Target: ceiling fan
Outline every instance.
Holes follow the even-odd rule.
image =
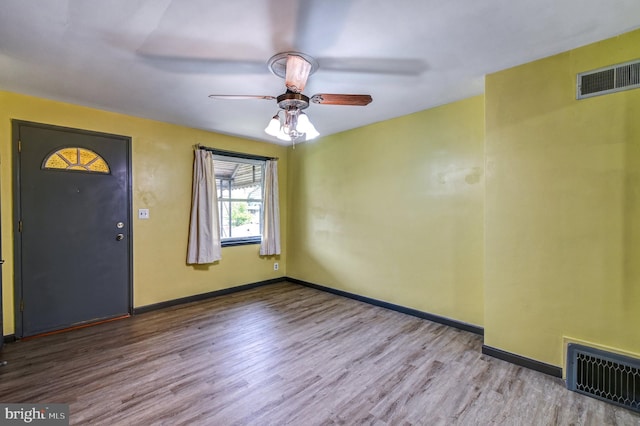
[[[365,106],[372,102],[372,97],[368,95],[356,94],[333,94],[321,93],[308,97],[302,93],[305,87],[308,77],[318,69],[318,62],[310,56],[299,52],[285,52],[277,54],[270,58],[267,64],[272,73],[277,76],[285,79],[286,92],[278,96],[260,95],[235,95],[213,94],[208,96],[213,99],[220,99],[241,100],[250,99],[275,100],[280,110],[274,115],[269,124],[265,129],[265,133],[283,140],[295,142],[299,140],[310,140],[320,135],[303,111],[312,103],[330,105]],[[285,113],[281,121],[280,112]]]

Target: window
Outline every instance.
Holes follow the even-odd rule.
[[[246,244],[259,244],[261,240],[263,203],[263,174],[266,160],[236,156],[218,155],[213,155],[218,203],[221,242],[223,246]]]
[[[43,162],[43,169],[80,171],[99,173],[103,173],[108,174],[110,171],[109,167],[105,160],[96,153],[88,149],[77,147],[67,147],[58,150],[47,156]]]

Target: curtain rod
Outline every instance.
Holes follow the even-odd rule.
[[[270,157],[251,154],[244,153],[225,150],[221,150],[221,149],[204,146],[200,144],[196,144],[195,147],[197,149],[201,149],[209,151],[215,154],[236,156],[250,159],[261,160],[279,160],[279,157]]]

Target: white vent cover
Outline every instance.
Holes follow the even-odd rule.
[[[577,74],[577,99],[581,99],[640,87],[640,60],[637,60]]]

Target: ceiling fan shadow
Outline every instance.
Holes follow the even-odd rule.
[[[268,8],[272,31],[271,42],[275,52],[294,51],[306,52],[312,54],[334,46],[345,29],[348,11],[352,6],[353,0],[270,0]]]
[[[138,51],[136,55],[146,64],[155,68],[177,73],[209,74],[216,75],[241,74],[263,74],[270,72],[266,61],[258,60],[227,59],[223,58],[190,57],[181,55],[146,53]],[[317,59],[319,71],[353,73],[380,75],[411,76],[419,76],[429,69],[424,61],[417,59],[389,58],[337,58],[325,57]]]
[[[389,58],[318,58],[319,69],[325,71],[348,72],[355,73],[378,74],[405,76],[419,76],[428,70],[428,66],[424,61],[417,59]]]
[[[264,61],[240,60],[231,59],[213,58],[188,57],[177,55],[165,55],[137,52],[136,54],[143,62],[152,67],[166,71],[178,73],[209,74],[216,75],[239,74],[267,74],[269,71]]]
[[[329,50],[337,44],[348,29],[347,24],[354,0],[270,0],[270,16],[273,31],[272,44],[280,52],[292,51],[303,52],[310,55],[320,52]],[[416,59],[388,58],[351,58],[326,57],[317,59],[319,70],[328,71],[405,76],[419,76],[429,68],[424,61]]]
[[[243,57],[215,57],[211,56],[212,49],[211,42],[200,39],[182,37],[174,35],[170,36],[153,34],[142,40],[127,35],[111,33],[103,33],[102,38],[112,47],[135,57],[137,61],[154,68],[176,73],[193,74],[212,74],[216,75],[235,74],[268,74],[269,70],[264,60],[243,59],[252,57],[262,58],[263,54],[248,46],[225,44],[225,51],[232,52],[243,52]]]

